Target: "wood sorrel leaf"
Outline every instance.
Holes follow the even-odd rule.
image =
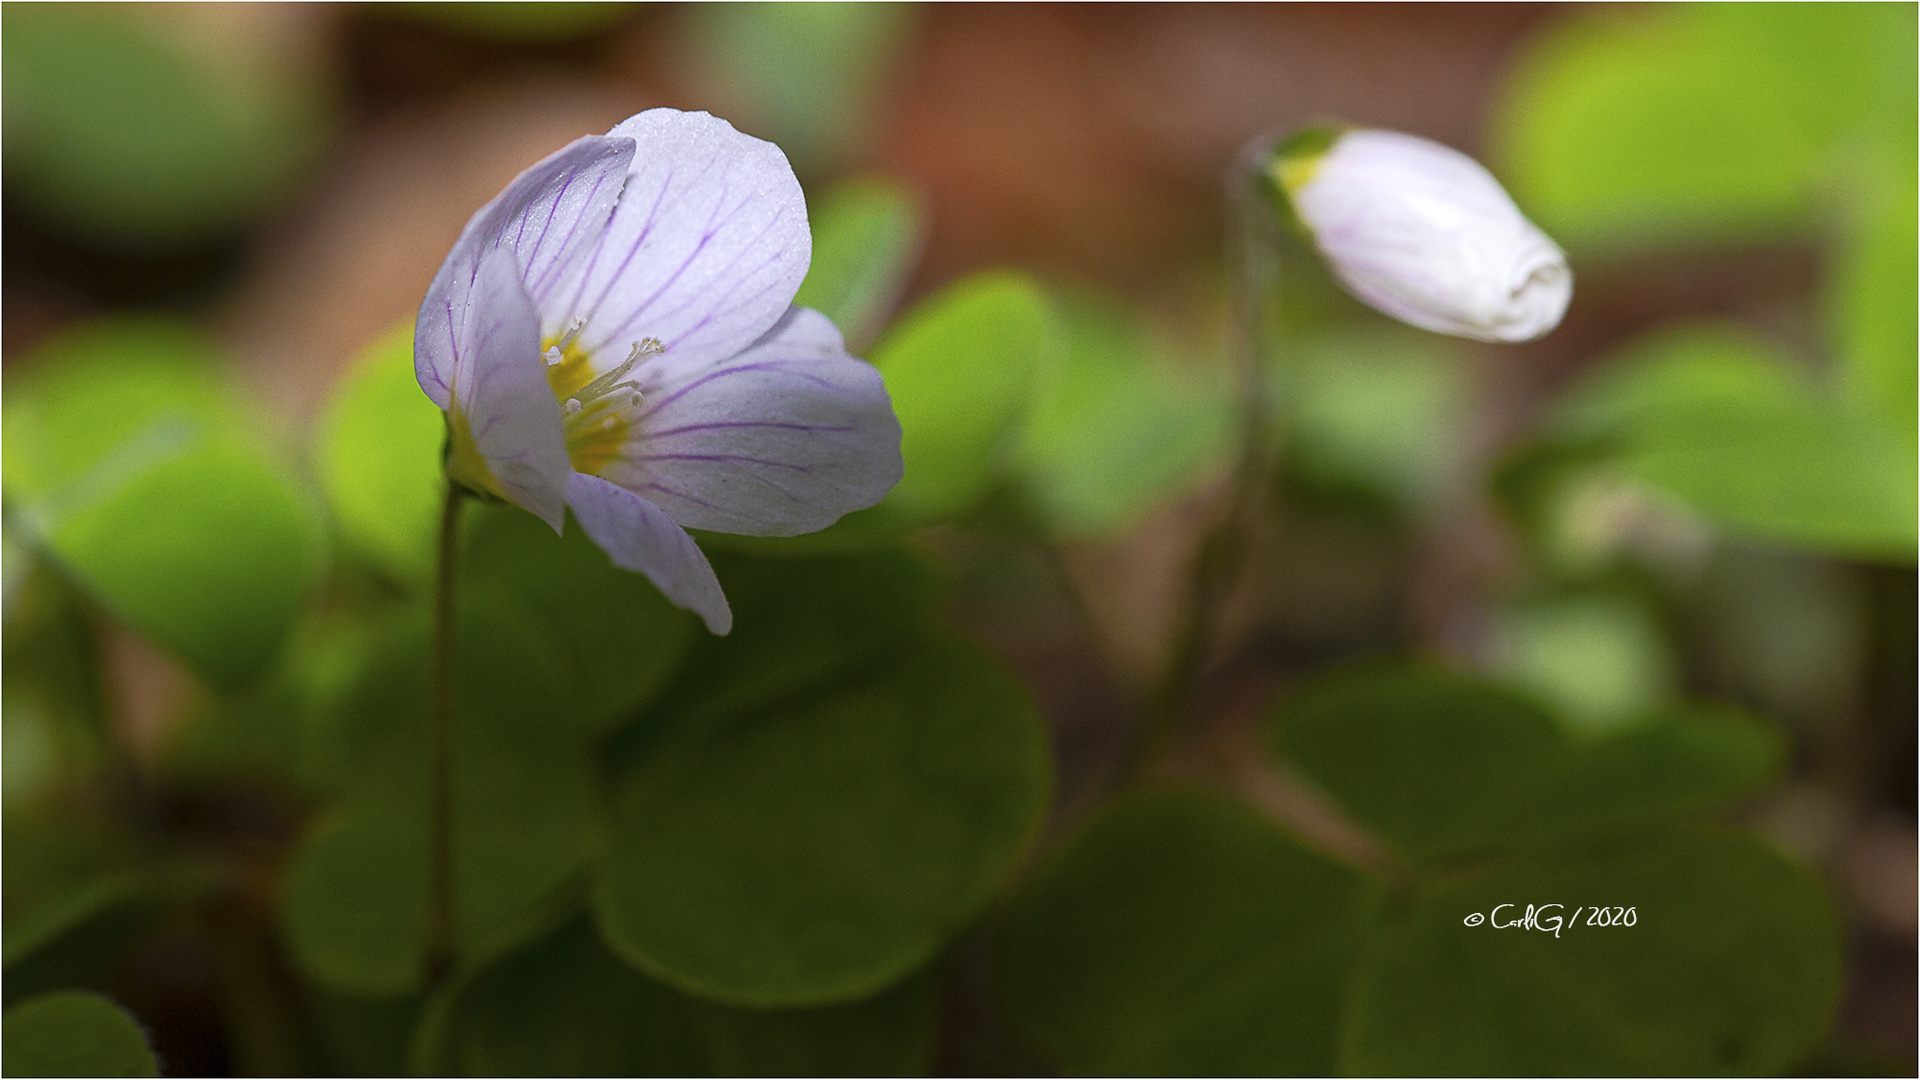
[[[1223,465],[1231,432],[1230,398],[1223,380],[1208,373],[1180,372],[1158,361],[1144,328],[1112,297],[1071,297],[1060,305],[1066,344],[1056,369],[1037,381],[1033,413],[1023,433],[1016,464],[1054,533],[1069,538],[1097,538],[1123,532],[1155,507]]]
[[[8,1010],[4,1019],[4,1071],[11,1076],[158,1077],[158,1067],[140,1025],[122,1008],[101,994],[65,989],[35,997]]]
[[[882,672],[663,742],[629,775],[610,846],[599,870],[593,905],[610,946],[641,970],[698,996],[753,1007],[798,1006],[856,999],[893,983],[921,965],[983,907],[1038,824],[1050,787],[1047,741],[1036,712],[1017,683],[978,652],[934,637]]]
[[[577,879],[594,842],[596,827],[595,774],[584,736],[558,713],[566,706],[554,683],[552,664],[533,631],[481,594],[463,605],[459,630],[453,778],[455,930],[461,961],[470,963],[517,942]],[[324,986],[353,994],[394,995],[418,989],[424,958],[427,886],[427,806],[425,748],[427,651],[419,628],[400,627],[328,723],[319,755],[342,801],[339,815],[323,824],[295,852],[282,912],[296,960]]]
[[[859,178],[834,185],[809,211],[814,240],[812,263],[793,303],[821,311],[838,326],[850,351],[858,353],[871,343],[904,288],[918,258],[927,226],[925,209],[917,197],[901,185],[880,178]]]
[[[1571,438],[1598,442],[1616,453],[1631,477],[1676,497],[1720,527],[1743,534],[1858,557],[1911,560],[1915,546],[1919,473],[1911,437],[1880,408],[1864,407],[1813,384],[1790,358],[1752,335],[1707,324],[1666,331],[1640,342],[1564,401],[1557,429]]]
[[[190,328],[160,320],[124,320],[86,325],[40,347],[27,374],[8,384],[5,426],[6,489],[28,533],[104,607],[226,689],[251,681],[273,662],[323,565],[322,537],[310,497],[272,454],[218,379],[225,362],[215,346]]]
[[[607,950],[584,917],[497,961],[457,987],[430,1010],[412,1050],[421,1073],[461,1075],[781,1075],[786,1076],[919,1075],[929,1068],[934,1030],[930,981],[916,978],[867,1001],[809,1009],[749,1011],[688,997],[641,974]]]
[[[1067,1073],[1086,1075],[1326,1075],[1332,1073],[1339,1000],[1380,901],[1380,887],[1366,878],[1298,845],[1249,808],[1211,792],[1176,792],[1136,797],[1105,813],[1038,869],[1012,906],[998,956],[1004,1000],[1018,1026]]]
[[[1705,812],[1757,787],[1774,774],[1783,758],[1782,739],[1771,727],[1729,710],[1675,710],[1603,738],[1576,739],[1538,703],[1501,685],[1420,668],[1383,668],[1332,676],[1276,709],[1270,726],[1273,747],[1303,770],[1364,825],[1410,858],[1425,860],[1531,846],[1576,837],[1639,829],[1675,816]]]
[[[421,394],[413,373],[413,334],[410,322],[370,344],[335,386],[320,422],[314,453],[315,470],[339,530],[386,571],[403,582],[423,585],[431,577],[439,509],[445,483],[440,455],[445,438],[445,415]]]
[[[1708,832],[1685,833],[1617,849],[1564,853],[1516,862],[1422,892],[1404,923],[1385,935],[1364,965],[1343,1032],[1341,1068],[1354,1075],[1774,1075],[1788,1069],[1819,1040],[1838,997],[1841,941],[1831,904],[1816,877],[1755,837]]]
[[[881,371],[901,425],[905,476],[880,506],[912,521],[956,516],[970,510],[985,496],[1014,450],[1036,377],[1055,360],[1061,337],[1048,300],[1038,285],[1020,275],[1002,272],[975,275],[947,288],[909,311],[872,351],[871,360]]]

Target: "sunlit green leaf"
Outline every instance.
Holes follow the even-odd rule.
[[[630,778],[593,899],[601,927],[617,953],[655,977],[702,997],[759,1007],[819,1004],[865,997],[924,964],[949,936],[980,911],[1039,822],[1051,786],[1045,733],[1022,689],[992,662],[956,644],[936,638],[918,647],[902,664],[851,685],[661,746]]]
[[[1271,731],[1273,744],[1363,824],[1411,858],[1440,858],[1636,828],[1672,817],[1707,811],[1759,786],[1779,769],[1784,749],[1778,732],[1739,714],[1703,709],[1674,710],[1612,735],[1576,740],[1534,701],[1493,684],[1419,668],[1379,668],[1338,675],[1304,691],[1275,713]]]
[[[1501,157],[1520,202],[1560,241],[1585,248],[1761,238],[1814,223],[1811,210],[1846,138],[1873,118],[1875,100],[1890,93],[1913,95],[1912,77],[1897,78],[1914,31],[1913,13],[1896,5],[1704,5],[1579,13],[1541,36],[1523,56],[1496,126]]]
[[[1422,894],[1405,922],[1369,956],[1343,1036],[1342,1068],[1357,1075],[1779,1075],[1813,1047],[1825,1029],[1839,992],[1840,940],[1832,907],[1815,877],[1755,838],[1704,833],[1588,855],[1568,854],[1515,864]],[[1594,906],[1633,910],[1631,926],[1588,925]],[[1492,925],[1522,919],[1531,905],[1543,930]]]
[[[813,236],[812,263],[793,303],[823,312],[839,327],[851,352],[861,353],[879,331],[914,267],[927,229],[925,208],[913,193],[897,183],[877,178],[858,178],[835,185],[809,209]]]
[[[858,146],[873,120],[874,94],[912,23],[914,8],[903,3],[704,4],[683,9],[692,51],[711,73],[711,94],[730,100],[727,114],[745,130],[778,143],[804,174],[830,167]]]
[[[225,425],[234,405],[219,383],[229,367],[218,346],[200,331],[171,319],[125,317],[82,324],[40,343],[22,365],[25,374],[8,382],[3,436],[5,452],[0,462],[11,498],[44,499],[84,479],[148,432],[156,418],[174,418],[197,427]]]
[[[9,1009],[4,1016],[4,1072],[9,1076],[158,1077],[158,1068],[141,1027],[125,1010],[103,995],[82,991],[59,991],[31,999]]]
[[[1551,703],[1566,722],[1594,734],[1610,731],[1640,720],[1667,700],[1674,690],[1674,665],[1668,643],[1653,611],[1633,596],[1605,593],[1544,598],[1511,605],[1498,613],[1493,633],[1493,670]]]
[[[1062,305],[1066,345],[1056,370],[1041,381],[1019,453],[1019,464],[1043,510],[1061,535],[1097,538],[1126,529],[1158,504],[1222,465],[1233,430],[1230,399],[1216,372],[1178,372],[1156,362],[1146,330],[1114,301],[1086,296]]]
[[[1903,433],[1909,457],[1916,444],[1916,401],[1920,399],[1920,305],[1914,299],[1920,292],[1920,258],[1912,241],[1920,232],[1916,203],[1920,203],[1909,159],[1906,184],[1886,194],[1885,205],[1853,229],[1844,243],[1830,301],[1836,323],[1837,351],[1844,363],[1843,384],[1851,399],[1885,420],[1897,432]]]
[[[1036,284],[1014,273],[990,273],[967,278],[910,310],[872,351],[871,358],[880,369],[903,429],[904,478],[881,505],[911,519],[949,517],[971,510],[990,488],[1013,451],[1037,375],[1052,364],[1061,339],[1050,303]]]
[[[112,613],[192,664],[215,683],[229,688],[249,681],[274,661],[321,568],[321,537],[311,501],[257,438],[215,382],[223,364],[215,348],[189,330],[166,322],[124,321],[87,326],[48,344],[36,356],[33,371],[8,387],[5,429],[8,492],[30,534]]]
[[[316,472],[340,531],[390,573],[403,581],[425,582],[432,572],[436,531],[444,484],[441,455],[445,434],[444,415],[421,390],[414,376],[412,323],[371,344],[336,385],[319,425],[314,458]]]
[[[1380,888],[1363,876],[1304,849],[1255,812],[1222,796],[1195,792],[1139,797],[1108,812],[1037,871],[1009,915],[999,955],[1004,1001],[1020,1028],[1069,1075],[1331,1075],[1340,997],[1380,901]]]
[[[805,1010],[742,1010],[687,997],[644,976],[606,950],[584,918],[485,969],[438,1006],[414,1049],[424,1073],[464,1075],[782,1075],[916,1075],[926,1071],[931,1050],[932,1004],[925,981],[912,981],[871,1001]]]
[[[1916,543],[1920,481],[1911,437],[1884,421],[1882,412],[1851,407],[1816,387],[1776,350],[1749,336],[1710,326],[1670,330],[1638,345],[1565,401],[1559,429],[1576,436],[1608,442],[1633,477],[1669,493],[1724,528],[1764,538],[1854,555],[1911,559]]]

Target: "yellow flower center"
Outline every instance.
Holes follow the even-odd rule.
[[[562,337],[545,341],[542,346],[549,384],[563,411],[568,455],[575,471],[595,475],[617,457],[628,436],[641,393],[637,383],[625,378],[640,362],[663,351],[659,340],[650,338],[636,343],[626,360],[604,374],[596,374],[588,354],[579,348],[571,331]]]

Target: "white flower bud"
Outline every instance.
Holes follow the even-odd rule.
[[[1448,147],[1410,135],[1379,129],[1308,133],[1284,142],[1270,163],[1270,173],[1340,281],[1357,298],[1386,314],[1423,329],[1485,341],[1520,342],[1540,337],[1558,325],[1571,297],[1572,275],[1561,249],[1522,215],[1499,183],[1478,162]]]

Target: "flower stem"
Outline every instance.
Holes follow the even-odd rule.
[[[425,948],[429,988],[440,984],[453,965],[455,913],[453,878],[453,746],[455,591],[459,525],[465,489],[449,478],[441,519],[434,603],[431,684],[427,730],[429,865]]]
[[[1124,763],[1124,776],[1136,779],[1184,721],[1205,662],[1215,646],[1217,610],[1244,577],[1265,505],[1275,443],[1265,365],[1268,352],[1266,307],[1279,273],[1279,246],[1273,210],[1263,197],[1260,168],[1271,152],[1272,140],[1250,142],[1228,177],[1227,251],[1233,284],[1234,325],[1239,353],[1239,444],[1225,510],[1202,538],[1192,563],[1179,623],[1173,635],[1166,667]]]

